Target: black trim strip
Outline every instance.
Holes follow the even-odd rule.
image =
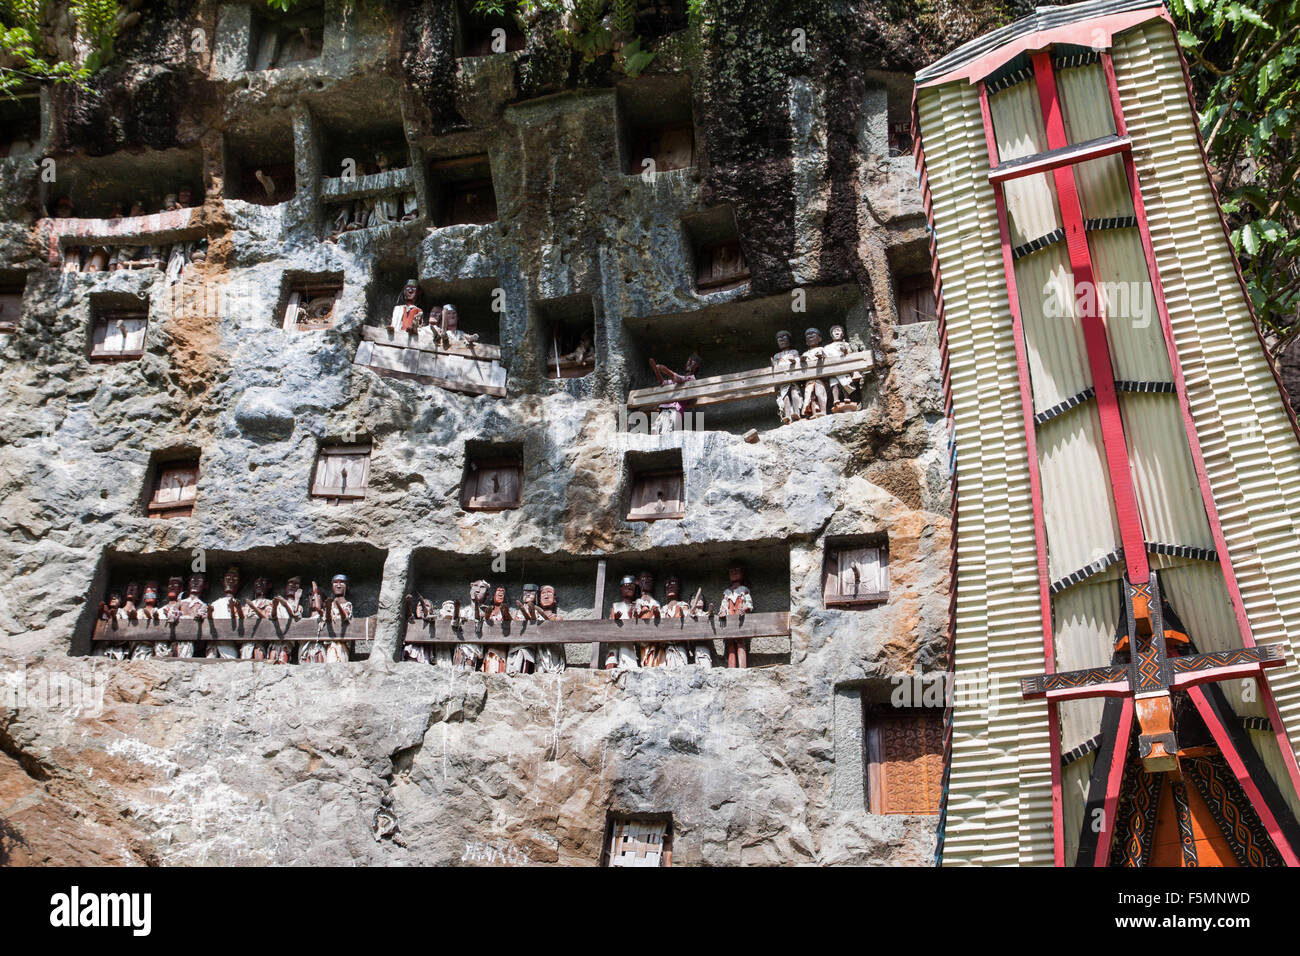
[[[1176,389],[1172,381],[1151,381],[1117,380],[1115,384],[1117,391],[1132,393],[1157,393],[1174,394]]]
[[[1059,227],[1052,232],[1029,241],[1013,249],[1012,254],[1013,261],[1060,241],[1064,240],[1065,236],[1063,228]]]
[[[1263,716],[1244,716],[1240,718],[1243,728],[1249,731],[1260,731],[1273,732],[1273,727],[1270,718]]]
[[[1100,53],[1094,49],[1066,55],[1053,55],[1052,62],[1054,69],[1059,70],[1086,66],[1100,61]]]
[[[1083,758],[1099,748],[1103,735],[1100,732],[1060,757],[1061,766],[1065,767]]]
[[[1033,78],[1034,74],[1031,67],[1025,67],[1014,71],[986,83],[986,89],[989,96],[993,95],[1020,83]]]
[[[1054,596],[1065,589],[1081,582],[1103,571],[1108,567],[1122,559],[1124,548],[1120,547],[1108,554],[1052,583],[1049,588],[1049,595]]]
[[[1089,386],[1080,392],[1035,415],[1034,420],[1035,425],[1041,425],[1090,400],[1095,398],[1095,390],[1094,386]]]
[[[1121,217],[1095,218],[1085,220],[1085,231],[1094,231],[1114,229],[1137,228],[1137,220],[1135,216],[1123,216]]]

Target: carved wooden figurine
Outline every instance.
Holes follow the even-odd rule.
[[[222,638],[236,637],[244,616],[243,604],[237,596],[240,583],[240,570],[232,564],[225,572],[222,579],[223,589],[223,596],[212,603],[209,609],[209,618],[213,623],[213,634]],[[240,652],[240,642],[227,639],[210,641],[207,646],[206,658],[236,659],[242,656]],[[251,657],[251,642],[248,643]]]
[[[566,667],[566,658],[564,644],[544,644],[537,647],[537,672],[550,673],[563,671]],[[538,620],[551,621],[562,619],[557,606],[555,588],[550,585],[543,585],[540,590],[538,608]]]
[[[318,620],[318,635],[324,631],[325,623],[326,599],[321,593],[316,581],[312,581],[308,609],[308,614]],[[325,642],[320,640],[300,642],[298,649],[298,663],[325,663]]]
[[[276,626],[275,630],[280,633],[303,618],[301,584],[301,578],[294,576],[287,580],[283,590],[283,595],[273,598],[271,610],[272,621]],[[294,642],[270,640],[267,644],[266,654],[268,660],[274,663],[292,663],[295,651]]]
[[[826,415],[828,408],[828,394],[826,384],[822,379],[813,379],[806,383],[804,389],[804,401],[802,413],[805,418],[814,418]],[[826,353],[822,345],[822,337],[819,329],[810,326],[805,333],[805,341],[807,348],[802,357],[803,364],[814,368],[824,362]]]
[[[507,592],[505,586],[497,586],[493,592],[492,602],[488,609],[486,617],[487,623],[498,626],[515,619],[508,605]],[[482,669],[484,673],[505,673],[507,669],[507,660],[510,649],[506,646],[488,646],[483,657]]]
[[[196,573],[189,577],[186,593],[180,597],[179,606],[181,621],[179,628],[182,635],[190,640],[178,640],[175,645],[175,656],[179,658],[195,658],[195,641],[192,635],[198,634],[209,615],[209,607],[203,599],[206,588],[206,574]]]
[[[735,561],[728,567],[729,587],[723,592],[719,612],[719,616],[737,616],[753,611],[753,602],[750,590],[744,583],[745,573],[743,565]],[[727,667],[747,667],[748,639],[727,639],[725,643],[727,658]]]
[[[634,606],[637,595],[637,580],[631,575],[625,575],[620,582],[620,599],[611,605],[610,620],[632,620],[635,616]],[[607,644],[604,669],[613,669],[619,667],[635,668],[639,666],[635,644]]]
[[[348,598],[349,581],[345,574],[336,573],[331,580],[331,595],[326,608],[326,620],[328,625],[334,627],[337,634],[353,619],[353,604]],[[350,661],[348,642],[344,640],[326,640],[324,644],[324,662],[329,663],[341,663]]]
[[[395,333],[398,329],[414,336],[424,322],[424,312],[421,306],[422,293],[417,281],[412,279],[406,283],[399,300],[392,313],[389,326],[390,331]]]
[[[800,418],[803,400],[803,392],[799,383],[787,383],[778,387],[776,400],[782,423],[787,424]],[[792,345],[792,337],[790,332],[783,330],[776,335],[778,350],[772,357],[771,364],[774,372],[786,372],[798,369],[800,362],[800,354]]]
[[[149,626],[161,625],[162,619],[161,611],[159,607],[159,585],[157,580],[151,579],[145,582],[143,598],[143,604],[140,610],[140,616],[143,623]]]
[[[109,594],[107,602],[100,602],[98,618],[100,622],[106,622],[112,630],[116,630],[126,623],[126,614],[122,606],[122,595],[115,591]],[[126,660],[130,656],[131,648],[128,642],[115,642],[97,641],[92,648],[92,655],[106,657],[113,660]]]
[[[662,614],[665,619],[678,620],[693,614],[693,608],[686,602],[681,600],[681,587],[680,578],[675,574],[670,574],[665,582],[665,600],[662,606]],[[686,666],[690,661],[686,645],[679,643],[660,645],[662,649],[662,665],[673,668]]]
[[[853,394],[858,389],[861,378],[861,372],[833,375],[829,380],[831,412],[857,411],[860,405],[852,399]],[[842,326],[835,325],[830,328],[831,340],[824,350],[827,357],[833,359],[846,357],[852,353],[853,349],[845,339],[845,332]]]
[[[659,404],[659,412],[654,425],[655,433],[665,433],[680,430],[683,423],[683,415],[686,409],[694,406],[694,400],[687,399]],[[656,362],[653,358],[649,359],[650,366],[660,386],[670,383],[679,385],[694,381],[701,366],[701,361],[698,355],[692,353],[686,361],[683,374],[676,373],[669,368]]]
[[[633,616],[639,620],[658,620],[662,615],[661,605],[654,596],[655,579],[652,573],[646,569],[637,574],[638,595],[633,605]],[[658,667],[664,664],[664,646],[656,643],[647,643],[638,647],[638,659],[641,667]]]
[[[168,579],[166,594],[167,602],[162,611],[163,619],[168,629],[162,633],[174,636],[171,632],[171,628],[177,626],[182,619],[182,613],[180,603],[180,597],[183,591],[183,579],[179,576],[173,576]],[[155,657],[176,657],[177,643],[169,640],[158,640],[154,642],[153,651]]]
[[[469,606],[456,609],[455,613],[459,626],[473,628],[475,637],[481,636],[482,623],[486,621],[488,607],[487,602],[492,589],[486,580],[480,579],[470,583]],[[474,642],[465,642],[455,646],[453,665],[458,670],[471,671],[480,669],[484,656],[483,644]]]
[[[473,345],[479,341],[479,335],[465,332],[459,329],[458,320],[458,313],[454,305],[446,304],[442,307],[440,328],[435,328],[435,336],[444,347]]]
[[[274,632],[271,620],[274,604],[270,580],[265,575],[255,578],[253,598],[246,603],[247,630],[256,629],[261,637]],[[240,644],[240,659],[268,660],[268,643],[264,640],[259,641],[245,641]]]
[[[537,658],[537,648],[529,645],[513,645],[508,651],[506,672],[510,674],[532,673],[536,670]],[[534,627],[539,619],[536,603],[539,589],[536,584],[524,584],[521,601],[518,608],[514,613],[515,620],[526,623],[527,627]]]

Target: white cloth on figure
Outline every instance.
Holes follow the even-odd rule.
[[[537,652],[536,671],[540,673],[553,673],[565,671],[567,664],[564,645],[560,644],[537,645]]]
[[[685,644],[675,643],[664,646],[664,667],[679,667],[686,666],[689,662],[689,656]],[[689,605],[685,602],[678,599],[674,599],[665,602],[662,606],[661,613],[664,619],[680,619],[686,617],[689,613]]]
[[[832,384],[839,385],[844,392],[844,397],[846,401],[857,387],[862,374],[856,372],[832,376],[828,381]],[[831,341],[824,349],[828,359],[838,359],[850,355],[853,351],[846,341]]]
[[[211,604],[211,618],[214,623],[212,633],[223,637],[237,630],[228,624],[216,624],[217,621],[226,622],[238,620],[236,612],[240,607],[239,599],[225,594]],[[238,659],[242,656],[239,641],[217,640],[208,643],[205,655],[207,658]]]
[[[607,668],[611,666],[629,668],[640,668],[635,644],[608,644],[605,653],[605,664]],[[614,603],[611,607],[610,618],[615,619],[632,620],[635,616],[634,606],[621,600]]]
[[[733,616],[753,611],[752,595],[748,587],[743,584],[736,587],[729,587],[723,591],[719,616]]]
[[[772,359],[772,367],[775,372],[793,371],[799,367],[800,353],[795,349],[791,348],[777,352]],[[778,409],[783,411],[784,400],[788,397],[792,398],[796,409],[802,409],[803,397],[802,390],[798,383],[787,383],[778,388],[776,398]]]
[[[524,664],[531,663],[536,669],[537,657],[534,647],[527,645],[514,645],[507,654],[507,664],[506,673],[511,674],[525,673]]]

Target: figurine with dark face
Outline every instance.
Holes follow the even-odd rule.
[[[173,576],[168,579],[166,594],[167,602],[163,608],[162,615],[168,627],[169,636],[174,636],[173,628],[181,626],[182,614],[180,599],[183,592],[183,579],[179,576]],[[155,657],[172,657],[177,656],[177,643],[169,640],[158,640],[154,642],[153,652]]]
[[[719,612],[719,616],[739,616],[753,611],[753,602],[750,590],[744,583],[745,577],[745,568],[738,562],[733,562],[728,568],[729,587],[723,592]],[[725,640],[728,668],[747,667],[748,639],[732,640]]]
[[[654,596],[655,582],[653,574],[647,570],[643,570],[637,574],[638,595],[633,604],[633,617],[639,620],[658,620],[662,614],[661,606]],[[665,660],[663,644],[647,643],[638,646],[638,659],[641,667],[655,667],[662,666]]]
[[[134,624],[138,622],[138,608],[140,601],[140,586],[138,582],[131,582],[126,586],[124,599],[122,603],[122,616],[130,623]]]
[[[206,589],[206,574],[194,573],[189,577],[186,593],[181,596],[179,603],[182,621],[178,630],[182,635],[187,637],[201,632],[202,624],[209,618],[209,607],[203,599]],[[195,658],[195,639],[177,640],[176,645],[175,656],[182,658]]]
[[[294,576],[287,580],[283,590],[283,595],[274,597],[271,604],[271,613],[272,621],[280,634],[294,623],[302,619],[303,611],[301,604],[301,578]],[[295,651],[295,642],[270,640],[266,646],[266,659],[273,663],[292,663]]]
[[[245,605],[248,632],[257,632],[263,636],[274,632],[270,620],[273,609],[272,589],[269,579],[265,576],[260,576],[255,579],[253,587],[253,596]],[[267,660],[267,641],[245,641],[240,644],[240,659]]]
[[[564,644],[544,644],[537,647],[537,671],[541,673],[551,673],[563,671],[566,667],[566,658]],[[555,587],[551,585],[542,585],[540,589],[537,610],[537,619],[542,622],[560,620],[561,616],[558,610]]]
[[[222,577],[223,593],[222,597],[213,602],[209,609],[209,617],[213,624],[213,634],[224,639],[234,635],[244,618],[244,608],[237,596],[240,584],[240,572],[237,566],[230,565]],[[205,657],[209,658],[238,659],[241,655],[239,642],[232,640],[213,640],[208,643]],[[252,643],[248,641],[250,658],[252,651]]]
[[[826,383],[818,378],[805,383],[804,395],[803,416],[809,418],[821,417],[826,414],[828,408]],[[805,333],[805,341],[807,348],[801,357],[805,367],[816,367],[825,361],[826,354],[822,344],[822,337],[819,329],[810,326]]]
[[[777,404],[782,423],[787,424],[800,418],[803,399],[803,394],[799,383],[792,383],[781,384],[777,389]],[[776,339],[779,350],[772,356],[771,364],[774,372],[780,373],[796,370],[799,366],[800,354],[792,345],[792,335],[785,330],[778,332]]]
[[[853,393],[858,389],[861,376],[857,371],[851,373],[834,375],[829,379],[831,408],[832,413],[857,410],[858,404],[852,400]],[[853,350],[845,339],[845,331],[841,325],[833,325],[830,330],[832,340],[824,349],[828,358],[835,359],[849,356]]]
[[[109,594],[107,602],[100,602],[99,620],[107,624],[108,629],[119,630],[128,622],[122,604],[122,597],[119,592],[114,591]],[[92,655],[104,657],[114,660],[126,660],[130,655],[130,644],[126,642],[95,641],[92,648]]]
[[[620,599],[611,606],[610,619],[631,621],[636,617],[634,607],[637,595],[637,581],[632,575],[625,575],[620,582]],[[639,666],[635,644],[607,644],[604,669],[614,669],[619,667],[634,668]]]
[[[691,613],[691,606],[681,599],[681,587],[680,578],[675,574],[670,574],[665,582],[665,601],[662,606],[662,614],[665,619],[683,619]],[[674,668],[686,666],[689,662],[688,650],[684,644],[675,643],[662,646],[662,658],[661,665]]]
[[[411,278],[404,287],[400,299],[394,308],[390,319],[389,330],[393,333],[400,329],[410,335],[416,335],[424,322],[424,312],[421,306],[421,291],[417,281]]]
[[[339,631],[353,619],[353,604],[348,598],[348,577],[340,572],[333,576],[331,583],[331,595],[328,613],[328,617]],[[351,660],[347,641],[339,640],[325,641],[324,657],[325,663],[342,663]]]
[[[655,433],[659,434],[682,430],[684,412],[695,405],[695,399],[681,399],[660,404],[654,427]],[[701,361],[698,355],[692,353],[686,361],[683,374],[679,374],[650,358],[650,367],[660,385],[672,384],[683,385],[695,380],[701,367]]]
[[[507,603],[507,592],[505,587],[497,586],[493,591],[492,602],[486,614],[486,623],[500,627],[503,622],[514,620]],[[482,669],[484,673],[505,673],[507,668],[508,647],[502,646],[489,646],[483,658]]]

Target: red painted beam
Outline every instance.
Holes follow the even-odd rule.
[[[1094,314],[1080,316],[1088,362],[1095,390],[1111,487],[1116,509],[1129,579],[1136,586],[1149,580],[1149,570],[1139,510],[1131,475],[1129,455],[1115,385],[1113,368],[1102,310],[1103,303],[1097,287],[1085,229],[1085,223],[1072,168],[1064,166],[1052,170],[1076,290],[1085,283],[1093,290]],[[1050,53],[1042,52],[1033,55],[1034,71],[1050,150],[1068,146]]]

